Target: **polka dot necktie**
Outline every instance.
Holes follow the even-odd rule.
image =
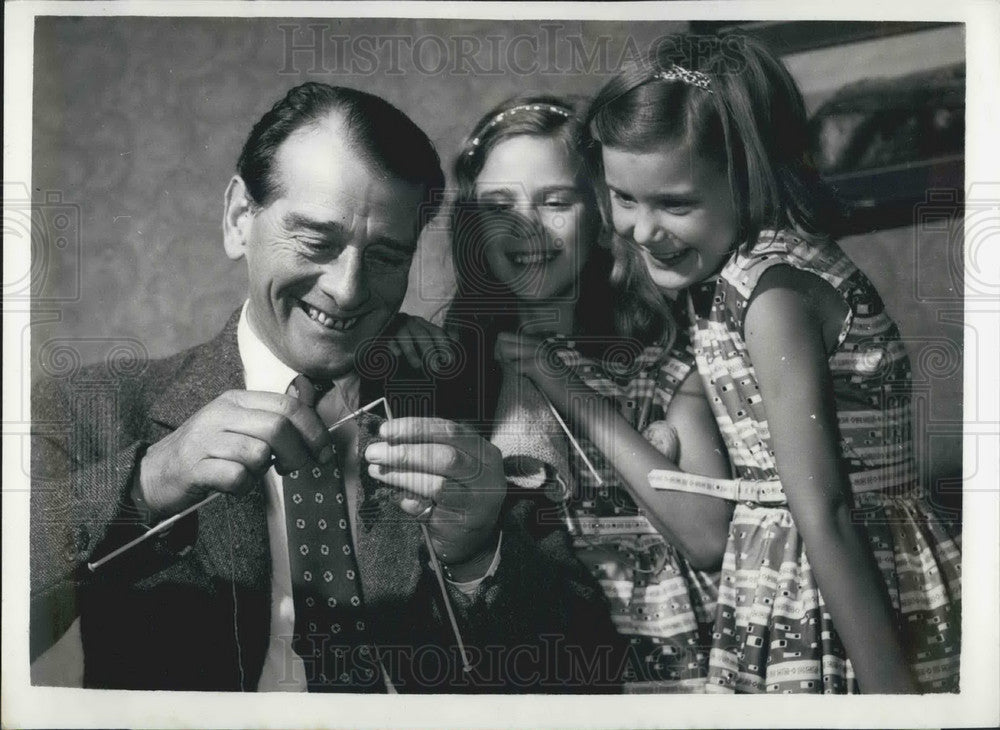
[[[309,692],[350,692],[378,690],[381,684],[369,634],[352,538],[343,476],[340,469],[341,460],[335,451],[334,459],[325,465],[312,461],[283,477],[283,485],[295,619],[294,651],[303,659]],[[288,392],[316,410],[327,425],[332,423],[338,414],[334,390],[324,393],[301,374],[295,379]]]

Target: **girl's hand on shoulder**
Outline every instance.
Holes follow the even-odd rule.
[[[454,357],[455,340],[442,328],[419,316],[398,313],[395,318],[389,332],[389,346],[395,355],[403,357],[413,369],[421,369],[431,352],[437,357],[444,355]]]
[[[508,365],[523,375],[533,378],[544,370],[543,338],[532,335],[503,332],[498,334],[495,346],[495,358],[502,364]]]
[[[558,345],[550,342],[546,339],[535,335],[503,332],[498,334],[494,354],[498,362],[529,378],[542,392],[560,408],[565,401],[568,383],[576,377],[572,369],[564,363],[557,353]]]
[[[673,454],[655,445],[685,472],[707,476],[725,478],[731,475],[727,449],[719,431],[718,424],[707,399],[702,379],[696,369],[692,369],[682,382],[667,408],[663,425],[669,428],[673,436]],[[669,438],[666,445],[671,445]]]

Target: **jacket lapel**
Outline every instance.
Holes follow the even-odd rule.
[[[379,517],[371,525],[370,529],[364,529],[358,522],[358,552],[357,556],[366,605],[375,615],[383,609],[392,609],[402,597],[410,596],[415,592],[422,573],[421,561],[427,558],[420,549],[423,542],[418,523],[411,517],[400,510],[392,500],[385,500],[381,505]],[[391,396],[384,381],[362,378],[360,389],[361,406],[384,396]],[[360,453],[357,460],[362,470],[368,467]]]
[[[212,567],[213,573],[235,583],[269,591],[271,566],[263,487],[260,483],[248,494],[242,497],[225,497],[212,501],[198,511],[199,528],[195,549]],[[167,386],[150,408],[150,419],[168,431],[175,430],[208,403],[229,390],[246,388],[236,335],[239,313],[237,309],[217,338],[189,351]]]
[[[169,380],[159,397],[152,403],[149,413],[152,420],[172,430],[176,429],[210,401],[228,390],[245,388],[242,363],[239,353],[236,335],[239,315],[239,310],[232,315],[219,335],[212,340],[187,351],[174,372],[168,374]]]
[[[366,606],[374,614],[379,614],[388,609],[392,609],[401,599],[414,593],[422,572],[420,547],[422,543],[421,533],[415,520],[393,504],[385,504],[378,520],[374,522],[370,530],[360,529],[358,536],[358,562]]]

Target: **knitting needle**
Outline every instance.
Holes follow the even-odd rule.
[[[444,580],[442,569],[434,548],[426,524],[421,521],[420,526],[425,544],[428,550],[432,569],[437,579],[451,627],[455,636],[463,663],[464,671],[468,672],[472,671],[462,637],[451,603]],[[383,397],[385,413],[388,421],[394,418],[387,400]]]
[[[214,492],[201,501],[162,521],[151,528],[146,532],[100,559],[87,565],[92,573],[107,562],[153,536],[164,531],[181,519],[202,507],[222,495],[222,492]]]
[[[472,668],[469,662],[461,633],[458,627],[444,580],[442,569],[434,549],[426,524],[421,522],[420,525],[424,540],[429,552],[431,565],[443,597],[447,614],[457,642],[465,672],[471,672]]]
[[[384,396],[360,408],[340,419],[328,428],[328,432],[332,432],[338,427],[362,414],[371,410],[378,406],[381,402],[384,406],[387,415],[389,412],[388,402]]]
[[[604,486],[604,482],[601,476],[586,454],[584,450],[572,433],[554,405],[547,395],[539,389],[538,391],[557,421],[572,445],[594,477],[599,486]]]
[[[222,492],[213,492],[205,498],[174,515],[160,522],[141,535],[98,560],[87,564],[89,570],[93,572],[109,561],[148,539],[163,532],[182,518],[198,510],[223,494]],[[388,406],[386,399],[382,397],[358,409],[336,422],[328,428],[328,432],[332,432],[340,426],[363,413],[372,410],[381,403],[385,403],[385,407],[388,414]],[[277,460],[272,457],[272,467]]]

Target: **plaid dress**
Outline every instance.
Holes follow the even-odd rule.
[[[718,574],[694,569],[660,534],[629,496],[619,475],[588,440],[577,438],[604,483],[600,485],[576,450],[568,450],[572,481],[576,488],[562,507],[573,536],[578,557],[591,571],[604,590],[617,631],[629,640],[628,663],[625,669],[625,692],[703,692],[707,676],[711,626],[715,614]],[[670,401],[695,362],[684,331],[670,350],[648,346],[637,356],[620,353],[602,366],[581,356],[575,349],[560,350],[560,358],[577,372],[590,388],[614,400],[620,413],[662,451],[670,446],[661,436],[664,416]],[[593,398],[593,393],[581,393],[581,398]]]
[[[766,413],[742,334],[743,318],[755,286],[768,268],[782,263],[822,277],[841,294],[850,309],[829,360],[840,432],[839,446],[851,480],[856,518],[866,526],[870,543],[898,617],[903,642],[923,692],[958,691],[960,643],[960,545],[958,535],[935,516],[918,481],[912,446],[910,401],[911,367],[898,331],[873,286],[833,242],[811,245],[789,233],[764,232],[751,252],[736,251],[717,278],[688,290],[696,361],[738,478],[730,498],[737,501],[724,558],[712,643],[708,691],[848,693],[858,691],[853,673],[816,583],[803,542],[788,509],[775,464]]]

